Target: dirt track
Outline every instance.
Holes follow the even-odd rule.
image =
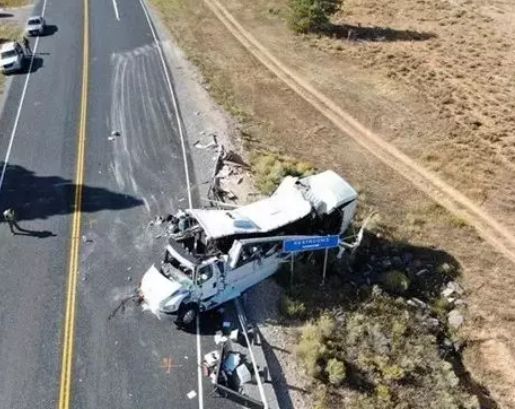
[[[500,222],[489,215],[466,196],[420,165],[379,136],[368,129],[343,110],[335,103],[275,57],[247,31],[236,20],[217,0],[203,0],[209,8],[231,33],[251,54],[300,96],[309,103],[327,118],[337,127],[384,163],[408,180],[418,189],[422,191],[448,210],[474,227],[480,236],[506,257],[515,263],[515,235]]]

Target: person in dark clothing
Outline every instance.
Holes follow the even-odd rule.
[[[29,39],[25,36],[23,36],[22,44],[27,54],[32,54],[32,51],[30,47],[30,43]]]
[[[6,209],[3,213],[4,218],[8,224],[12,234],[16,234],[15,229],[16,228],[19,232],[24,231],[18,224],[14,210],[9,208],[10,209]]]

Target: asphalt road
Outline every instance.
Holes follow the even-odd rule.
[[[189,202],[185,163],[188,156],[180,137],[178,119],[159,52],[140,0],[118,2],[89,2],[89,75],[86,126],[85,170],[83,184],[81,244],[78,277],[70,408],[216,408],[237,406],[213,395],[207,381],[199,378],[198,358],[213,342],[208,317],[200,319],[200,334],[178,331],[170,320],[159,320],[128,299],[133,293],[144,271],[161,257],[164,243],[147,224],[154,216],[169,213]],[[12,136],[13,143],[0,192],[0,209],[14,207],[26,234],[12,236],[6,223],[0,224],[0,369],[0,408],[50,408],[58,405],[60,383],[62,341],[75,185],[76,151],[81,98],[82,69],[83,3],[79,1],[49,0],[45,12],[48,23],[55,26],[52,34],[41,38],[20,111],[16,129],[13,133],[27,74],[13,77],[0,122],[0,154],[6,156]],[[190,185],[195,183],[195,175],[189,170]],[[197,395],[190,399],[186,396],[191,390]],[[120,136],[110,137],[115,130]],[[35,7],[38,15],[41,4]]]

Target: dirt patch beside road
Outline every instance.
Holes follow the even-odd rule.
[[[368,153],[258,62],[234,39],[202,2],[153,0],[163,12],[165,21],[193,62],[200,67],[210,91],[241,123],[242,132],[247,148],[256,151],[273,147],[282,153],[310,162],[321,168],[332,168],[350,180],[359,190],[364,212],[371,208],[379,210],[383,220],[397,238],[422,247],[444,249],[461,263],[469,304],[466,337],[473,340],[465,350],[465,362],[475,378],[490,389],[494,398],[504,407],[515,407],[512,392],[515,388],[515,380],[504,362],[514,363],[515,351],[513,317],[515,312],[511,291],[515,283],[512,263],[493,253],[489,245],[484,244],[464,221],[448,213],[413,188],[411,184]],[[454,143],[447,132],[454,126],[453,118],[444,119],[421,91],[415,91],[398,79],[389,76],[381,69],[382,65],[365,67],[368,60],[362,61],[360,55],[342,57],[343,49],[395,47],[399,53],[405,48],[428,47],[433,39],[414,43],[396,42],[345,43],[338,39],[295,37],[287,31],[277,4],[283,6],[284,2],[257,1],[246,5],[234,0],[225,2],[244,25],[277,56],[288,61],[296,70],[337,101],[344,109],[411,156],[434,168],[477,201],[481,198],[472,191],[491,182],[485,206],[508,216],[512,198],[509,168],[490,156],[475,150],[471,166],[464,166],[470,158],[465,153],[475,145]],[[447,167],[441,166],[448,158],[458,178],[445,174]],[[488,165],[492,167],[490,179],[482,176],[482,168]],[[499,354],[491,354],[492,346],[501,345]],[[506,202],[504,211],[496,204],[504,198]],[[386,12],[394,6],[376,8]],[[413,83],[426,83],[420,78]],[[430,153],[437,158],[425,158]]]

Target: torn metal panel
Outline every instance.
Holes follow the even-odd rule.
[[[303,178],[299,182],[309,188],[307,195],[312,205],[316,208],[318,213],[328,214],[332,212],[337,208],[345,204],[353,201],[357,199],[357,193],[351,185],[342,178],[332,171],[325,171],[325,172]]]

